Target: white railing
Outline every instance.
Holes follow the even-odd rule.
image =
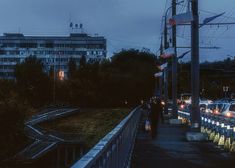
[[[135,142],[136,135],[141,115],[141,111],[140,107],[136,107],[125,119],[123,119],[119,125],[118,125],[102,139],[85,155],[77,162],[70,168],[126,168],[130,167],[131,156]]]

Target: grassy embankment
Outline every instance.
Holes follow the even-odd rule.
[[[81,112],[74,114],[74,115],[63,118],[48,122],[40,124],[40,126],[44,128],[44,129],[53,130],[64,133],[70,133],[79,134],[79,135],[84,143],[87,147],[91,147],[94,145],[103,137],[117,125],[117,124],[132,110],[127,108],[123,109],[124,108],[121,108],[117,109],[91,109],[81,110]]]

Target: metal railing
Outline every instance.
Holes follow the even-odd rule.
[[[235,119],[233,118],[228,118],[224,116],[219,115],[215,115],[210,113],[201,112],[201,131],[202,133],[206,133],[208,135],[208,139],[212,141],[219,146],[231,151],[231,152],[235,152]],[[186,120],[190,123],[190,112],[178,111],[178,116],[182,119]]]
[[[70,168],[126,168],[130,167],[130,162],[134,145],[135,143],[136,134],[138,129],[139,121],[141,116],[141,112],[140,107],[137,107],[110,132],[102,139],[85,155],[77,162]]]

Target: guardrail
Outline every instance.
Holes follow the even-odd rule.
[[[25,123],[27,125],[33,125],[43,122],[56,119],[62,117],[66,117],[64,116],[70,115],[78,111],[80,109],[76,108],[62,108],[64,109],[59,109],[55,110],[45,113],[40,114],[33,116],[30,120]]]
[[[233,118],[227,118],[224,116],[219,115],[215,115],[210,113],[201,112],[201,132],[204,133],[208,134],[208,139],[212,141],[219,146],[223,148],[232,151],[230,152],[235,152],[235,119]],[[190,112],[178,111],[178,116],[185,121],[187,121],[190,123]]]
[[[40,156],[50,150],[58,144],[60,143],[64,143],[67,141],[63,139],[52,134],[45,133],[46,131],[40,128],[37,124],[47,121],[52,120],[70,115],[76,112],[80,112],[78,108],[62,108],[64,109],[59,109],[55,110],[45,113],[43,113],[33,116],[29,121],[25,122],[25,132],[28,137],[35,140],[36,142],[28,146],[22,151],[18,154],[17,153],[16,157],[33,159]],[[37,151],[31,152],[31,151],[35,149],[37,149]]]
[[[70,168],[101,168],[99,167],[106,168],[126,168],[130,167],[130,162],[136,136],[138,126],[141,115],[141,112],[140,107],[136,107],[125,119],[123,119],[119,125],[118,125],[102,139],[85,155],[76,163]]]

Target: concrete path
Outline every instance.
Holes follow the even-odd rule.
[[[235,168],[235,157],[228,152],[224,150],[219,148],[210,142],[187,142],[185,138],[185,134],[188,130],[187,126],[178,126],[167,124],[160,124],[158,130],[158,136],[152,140],[148,134],[144,131],[142,122],[139,129],[139,133],[138,133],[132,160],[132,168]]]

